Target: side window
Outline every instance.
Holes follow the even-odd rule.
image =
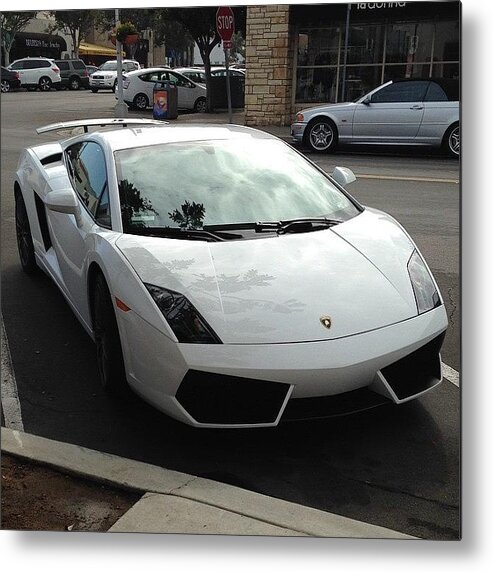
[[[30,60],[25,60],[24,63],[24,69],[28,70],[43,67],[38,60],[34,60],[28,61]]]
[[[107,185],[107,178],[106,167],[102,148],[96,143],[90,142],[76,144],[68,148],[66,154],[69,169],[69,173],[74,189],[93,217],[107,226],[109,218],[109,205]]]
[[[434,82],[430,82],[428,90],[426,94],[425,101],[435,102],[444,101],[448,101],[448,98],[442,87]]]
[[[24,69],[24,61],[17,61],[19,62],[15,62],[11,65],[11,69],[14,70],[20,70]]]
[[[384,103],[407,102],[418,102],[423,101],[429,82],[427,81],[405,81],[401,82],[397,82],[385,87],[373,94],[371,99],[372,103]]]
[[[57,66],[58,66],[60,70],[64,71],[69,70],[69,64],[68,62],[60,61],[58,63],[57,61]]]
[[[83,61],[77,60],[79,61],[74,61],[73,64],[74,69],[85,69],[86,67]]]
[[[179,76],[172,74],[174,73],[169,73],[169,81],[181,87],[187,87],[189,88],[193,85],[184,77]]]
[[[44,60],[40,60],[34,67],[48,68],[51,67],[52,63],[48,61]]]

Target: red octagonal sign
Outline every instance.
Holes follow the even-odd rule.
[[[234,19],[234,15],[232,9],[229,7],[218,7],[216,14],[216,27],[217,31],[223,42],[230,42],[235,30]]]

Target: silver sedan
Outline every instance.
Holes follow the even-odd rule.
[[[442,146],[451,156],[458,157],[460,153],[460,133],[459,80],[427,80],[397,80],[388,82],[355,101],[348,103],[332,104],[306,109],[297,114],[295,123],[291,125],[291,133],[295,141],[301,142],[316,152],[334,152],[339,143],[352,144],[370,144]]]

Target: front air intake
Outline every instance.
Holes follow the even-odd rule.
[[[194,370],[189,370],[182,381],[176,395],[177,399],[182,406],[197,422],[207,424],[235,425],[252,424],[273,424],[278,418],[291,386],[287,384],[211,373]]]

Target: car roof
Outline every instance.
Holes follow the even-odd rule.
[[[117,129],[93,132],[83,137],[86,138],[103,140],[113,151],[150,146],[151,145],[171,143],[201,141],[244,139],[265,139],[278,140],[278,138],[266,132],[249,127],[239,125],[213,124],[190,124],[186,125],[166,125],[154,127],[141,127]]]

